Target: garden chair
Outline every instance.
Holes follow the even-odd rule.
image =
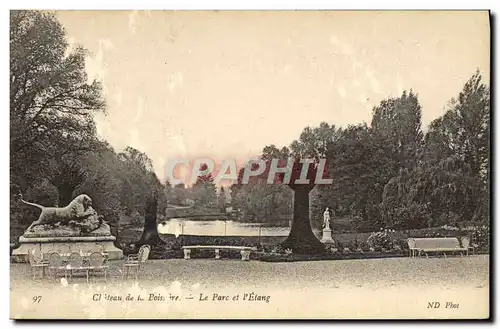
[[[135,268],[136,280],[139,276],[139,273],[143,270],[150,253],[151,247],[148,245],[144,245],[140,247],[138,254],[130,254],[125,261],[123,269],[123,278],[128,277],[129,271],[131,268]]]
[[[32,280],[34,280],[38,271],[40,271],[41,275],[42,280],[45,274],[45,269],[49,266],[48,262],[47,262],[43,260],[43,256],[40,251],[39,249],[33,249],[29,250],[28,255],[30,266],[31,276]]]
[[[470,241],[468,237],[464,236],[465,237],[462,237],[460,241],[462,246],[462,247],[467,249],[466,253],[469,254],[469,250],[472,250],[472,254],[474,254],[474,246],[472,246],[470,245]]]
[[[65,270],[69,271],[70,275],[70,279],[72,279],[75,272],[83,271],[87,272],[87,268],[83,266],[83,257],[78,253],[74,252],[69,255],[68,259],[68,263]]]
[[[67,275],[66,268],[63,264],[62,257],[56,252],[54,252],[50,254],[48,262],[48,268],[52,275],[54,280],[54,282],[57,277],[57,276],[60,272],[64,272],[66,278]]]
[[[103,273],[105,281],[107,282],[107,268],[108,270],[107,260],[105,256],[99,252],[93,252],[89,257],[89,265],[87,269],[87,282],[89,281],[89,277],[92,273],[93,274],[95,275],[99,273]]]
[[[473,243],[469,246],[469,250],[471,250],[471,254],[474,255],[476,254],[476,249],[480,248],[479,247],[479,245],[475,243]]]
[[[409,254],[412,258],[416,256],[417,254],[420,255],[420,249],[419,251],[416,247],[416,243],[414,239],[412,238],[408,238],[407,241],[409,249]]]

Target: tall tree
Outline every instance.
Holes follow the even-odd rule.
[[[153,194],[146,197],[145,214],[145,218],[143,230],[141,237],[136,244],[136,248],[146,244],[153,247],[159,244],[164,244],[163,240],[159,237],[157,225],[157,211],[158,204],[157,195]]]
[[[456,155],[466,163],[470,168],[472,176],[481,180],[486,184],[489,179],[490,131],[490,90],[482,81],[482,76],[478,70],[465,84],[463,89],[459,94],[457,98],[450,101],[449,108],[443,116],[433,121],[430,125],[429,131],[426,136],[428,148],[428,156],[431,156],[433,161],[438,161],[451,156]]]
[[[221,186],[219,192],[217,196],[217,204],[221,212],[225,212],[226,208],[226,192],[223,186]]]
[[[154,193],[157,198],[159,212],[163,213],[166,208],[167,199],[164,193],[164,187],[159,180],[154,171],[151,159],[143,152],[131,147],[126,147],[124,151],[118,154],[118,158],[121,162],[125,173],[122,177],[122,181],[123,187],[121,197],[122,202],[125,204],[125,210],[128,215],[137,210],[142,215],[144,215],[144,206],[148,194]]]
[[[385,148],[393,155],[392,167],[395,176],[398,172],[400,167],[411,169],[416,167],[421,151],[423,143],[423,134],[421,128],[421,107],[418,101],[418,96],[411,91],[404,91],[400,97],[396,98],[390,98],[381,102],[379,106],[374,107],[371,126],[376,137]]]
[[[460,202],[462,211],[460,215],[462,220],[482,220],[488,223],[489,213],[489,201],[490,197],[489,188],[490,172],[489,167],[490,145],[490,90],[482,81],[482,76],[478,70],[465,84],[463,89],[459,94],[457,98],[450,101],[448,110],[443,116],[433,121],[426,136],[426,161],[430,172],[448,178],[434,182],[442,182],[442,186],[435,186],[436,190],[444,193],[435,196],[441,199],[440,203],[452,206],[453,202],[447,199],[452,196],[446,193],[450,185],[463,187],[455,191],[461,191],[461,196],[453,195]]]
[[[328,192],[324,197],[323,209],[327,206],[334,207],[336,214],[341,217],[348,216],[357,230],[371,230],[380,228],[381,219],[377,205],[381,202],[382,193],[385,185],[389,180],[392,173],[387,167],[387,163],[391,160],[383,147],[374,136],[371,129],[365,124],[360,124],[355,126],[349,126],[343,130],[339,138],[331,144],[328,153],[329,164],[328,169],[329,177],[333,178],[333,184],[323,189]]]
[[[293,141],[290,145],[291,152],[296,155],[300,156],[303,158],[310,158],[318,160],[326,157],[329,145],[336,140],[339,136],[341,129],[322,121],[318,127],[305,127],[297,140]]]
[[[427,207],[411,197],[416,190],[411,188],[402,189],[413,181],[408,177],[419,177],[413,172],[422,162],[422,157],[424,142],[421,126],[421,107],[418,100],[418,95],[410,91],[404,91],[400,97],[383,100],[379,106],[374,107],[371,126],[373,139],[377,147],[384,152],[385,159],[380,168],[376,169],[381,178],[380,183],[388,184],[377,191],[376,205],[381,212],[377,210],[380,226],[408,226],[412,227],[422,225],[417,223],[425,222],[427,214]],[[403,197],[401,190],[405,190]]]
[[[315,184],[316,175],[323,175],[323,172],[318,172],[318,168],[317,164],[313,164],[309,165],[306,177],[309,181],[309,184],[298,184],[294,183],[299,179],[303,165],[297,157],[292,169],[292,173],[290,183],[286,184],[294,191],[293,208],[293,218],[291,230],[287,238],[280,244],[286,249],[290,249],[297,253],[310,254],[324,253],[324,246],[316,237],[312,231],[309,215],[309,193],[314,188]],[[283,180],[284,175],[279,179]]]
[[[326,159],[328,156],[328,150],[332,144],[341,136],[342,129],[329,124],[325,122],[321,122],[318,127],[305,127],[297,140],[293,141],[290,145],[291,152],[303,158],[310,158],[319,161],[319,159]],[[319,228],[322,224],[322,214],[326,206],[332,207],[332,185],[318,185],[312,191],[310,197],[311,204],[310,215],[312,219],[312,224]]]
[[[210,173],[198,176],[196,181],[192,188],[193,195],[195,203],[199,206],[215,206],[217,202],[217,197],[216,188],[213,177]],[[200,171],[204,171],[208,168],[206,164],[202,164],[200,167]]]
[[[175,185],[173,189],[174,196],[174,200],[176,200],[176,204],[181,205],[186,205],[186,204],[188,197],[188,192],[186,189],[184,184],[182,183],[178,183],[180,184]]]
[[[86,50],[79,46],[69,52],[64,29],[53,14],[39,11],[23,11],[12,11],[10,17],[10,138],[11,160],[11,179],[25,188],[39,176],[50,178],[55,160],[68,153],[81,153],[92,149],[96,140],[95,125],[93,119],[94,113],[105,109],[100,82],[94,81],[89,83],[85,69]]]
[[[401,168],[399,174],[391,179],[385,186],[380,206],[385,227],[399,230],[404,229],[408,230],[426,227],[431,223],[430,214],[428,204],[425,200],[425,194],[427,186],[426,177],[422,170],[410,170],[405,168]]]
[[[293,155],[294,161],[291,169],[290,182],[285,182],[285,173],[279,173],[274,176],[274,184],[280,184],[288,186],[293,192],[293,217],[292,226],[289,235],[281,244],[282,248],[290,249],[296,253],[311,254],[315,254],[324,252],[324,246],[316,237],[312,231],[309,214],[309,193],[314,188],[317,175],[324,176],[324,172],[319,172],[318,163],[313,161],[307,168],[306,177],[310,182],[307,184],[297,184],[299,178],[304,164],[300,161],[307,158],[301,158],[300,155],[275,152],[275,148],[264,148],[263,158],[266,159],[266,168],[261,177],[267,180],[270,173],[271,165],[273,159],[278,160],[278,167],[284,167],[287,165],[288,157]],[[264,153],[269,150],[273,151],[272,155]]]

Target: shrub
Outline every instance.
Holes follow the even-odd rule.
[[[408,251],[409,249],[408,243],[406,239],[398,239],[395,243],[395,245],[399,246],[401,249],[401,251]]]
[[[344,244],[344,249],[347,248],[351,251],[356,251],[354,250],[358,249],[359,244],[357,239],[354,239]]]
[[[360,250],[365,252],[370,251],[370,247],[367,242],[363,242],[359,243],[359,244],[357,249],[361,249]]]
[[[394,244],[397,241],[386,232],[382,231],[381,232],[377,232],[373,233],[368,237],[367,242],[368,246],[376,251],[382,251],[382,249],[387,250],[393,250]]]
[[[325,245],[325,253],[330,254],[334,254],[338,252],[338,251],[334,246],[330,245]]]
[[[471,244],[475,244],[478,246],[477,249],[478,251],[489,252],[490,242],[489,243],[490,230],[489,226],[484,226],[480,227],[476,226],[471,233]]]
[[[166,244],[165,245],[165,249],[168,250],[181,250],[182,245],[179,241],[175,240],[164,243]]]
[[[290,255],[292,252],[293,251],[289,249],[285,249],[280,245],[276,245],[271,251],[271,253],[275,254],[286,255]]]

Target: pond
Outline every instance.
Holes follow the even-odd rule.
[[[186,235],[220,236],[288,236],[290,229],[289,227],[283,227],[269,226],[263,223],[244,223],[231,220],[193,220],[177,218],[172,218],[163,222],[158,225],[158,232],[161,234]]]

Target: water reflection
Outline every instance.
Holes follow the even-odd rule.
[[[230,220],[226,221],[222,220],[212,220],[208,221],[202,220],[193,220],[172,218],[158,225],[158,231],[160,234],[187,235],[226,236],[288,236],[290,229],[289,227],[272,227],[259,223],[243,223]]]

